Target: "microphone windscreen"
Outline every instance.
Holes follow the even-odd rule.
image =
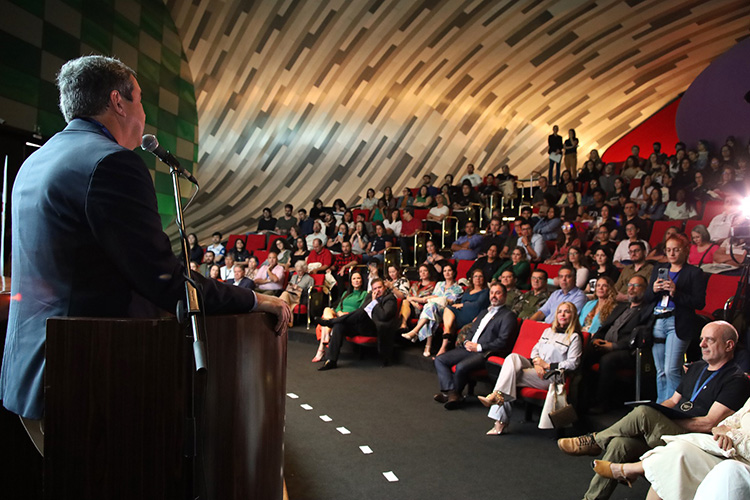
[[[142,143],[141,145],[142,149],[150,152],[154,152],[158,148],[159,144],[155,136],[151,134],[145,134],[142,138]]]

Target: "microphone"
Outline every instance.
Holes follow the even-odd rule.
[[[163,162],[176,170],[180,175],[196,185],[198,185],[197,180],[186,170],[180,166],[179,162],[171,153],[160,146],[156,137],[151,134],[145,134],[142,138],[142,142],[141,146],[143,150],[151,152],[153,154]]]

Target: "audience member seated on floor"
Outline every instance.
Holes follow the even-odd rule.
[[[725,239],[713,255],[713,259],[715,263],[726,264],[733,266],[738,267],[743,263],[747,254],[745,247],[746,239],[743,239],[730,237]]]
[[[518,294],[513,303],[508,305],[520,319],[527,319],[537,312],[546,302],[550,295],[547,282],[548,278],[547,272],[543,270],[535,270],[531,276],[531,288],[529,292]]]
[[[221,278],[221,267],[217,264],[212,264],[212,265],[209,270],[209,273],[208,277],[215,280],[219,281],[223,281]]]
[[[190,233],[187,238],[188,244],[188,256],[190,262],[196,262],[199,266],[203,259],[203,249],[198,243],[198,239],[196,233]],[[184,253],[181,252],[180,257],[180,261],[184,263]]]
[[[545,373],[551,370],[573,371],[579,366],[582,350],[581,328],[578,319],[578,313],[575,305],[570,302],[561,302],[556,309],[551,326],[545,330],[537,343],[532,350],[530,360],[516,353],[509,354],[505,359],[492,393],[479,399],[485,406],[491,408],[487,416],[496,422],[487,435],[501,435],[507,430],[512,412],[511,402],[517,398],[517,387],[529,387],[547,390],[554,377],[544,379]],[[547,415],[554,409],[545,404],[541,415]]]
[[[654,264],[667,262],[666,249],[666,243],[669,238],[679,232],[677,226],[670,226],[665,232],[662,241],[655,246],[651,250],[646,256],[646,260]]]
[[[668,399],[677,387],[683,375],[682,367],[684,355],[691,340],[697,336],[700,320],[696,312],[705,308],[706,284],[707,280],[701,269],[687,264],[688,248],[688,238],[681,234],[676,234],[666,241],[667,263],[656,265],[653,270],[646,293],[646,300],[653,308],[653,316],[656,320],[653,331],[654,342],[652,352],[656,369],[657,393],[657,403]]]
[[[363,261],[368,262],[374,259],[383,263],[385,259],[385,253],[387,249],[393,246],[393,239],[385,233],[385,229],[381,221],[374,224],[375,228],[375,235],[372,240],[369,251],[363,255]]]
[[[305,237],[313,232],[314,220],[308,217],[307,212],[303,207],[298,210],[298,224],[300,231],[301,235],[305,236]]]
[[[597,280],[602,277],[607,277],[611,279],[613,283],[612,287],[616,296],[617,292],[614,283],[619,278],[620,272],[611,262],[611,254],[606,248],[599,248],[593,256],[593,263],[590,269],[589,278],[589,284],[585,291],[588,293],[593,293],[595,289],[591,286],[592,280]]]
[[[206,250],[214,252],[214,262],[220,265],[223,265],[223,261],[226,253],[224,245],[220,243],[222,238],[222,233],[218,232],[214,232],[212,235],[212,244],[208,246]]]
[[[322,315],[322,319],[328,320],[348,314],[358,309],[364,301],[368,293],[365,286],[365,280],[359,270],[353,270],[349,277],[349,286],[335,306],[325,308]],[[327,326],[319,326],[316,329],[316,335],[319,342],[318,350],[312,361],[314,363],[321,361],[323,357],[330,338],[331,329]]]
[[[262,211],[262,217],[258,220],[257,233],[263,234],[275,231],[277,219],[272,216],[271,208],[265,207]]]
[[[557,239],[561,233],[562,220],[560,217],[559,207],[555,206],[551,206],[545,211],[545,216],[538,221],[533,227],[533,233],[536,234],[541,235],[544,241],[551,241]]]
[[[447,410],[457,409],[463,401],[463,390],[467,383],[469,375],[474,371],[485,367],[485,353],[494,352],[500,355],[506,355],[512,347],[517,327],[516,316],[505,306],[506,292],[502,284],[493,281],[489,290],[489,305],[480,311],[467,330],[465,338],[460,338],[456,343],[456,348],[438,355],[434,360],[441,391],[432,398],[437,402],[442,403]],[[455,374],[451,371],[455,365]]]
[[[220,280],[226,281],[233,277],[233,267],[235,263],[233,257],[231,253],[230,253],[225,256],[224,263],[220,270]]]
[[[327,243],[328,237],[323,229],[323,224],[321,220],[315,220],[313,224],[313,232],[306,237],[306,241],[309,249],[313,247],[313,241],[318,238],[323,246]]]
[[[424,264],[425,264],[431,267],[436,275],[442,275],[442,269],[444,264],[449,261],[438,252],[435,244],[433,240],[428,240],[425,245],[425,248],[427,253],[426,258]]]
[[[625,463],[636,460],[648,450],[664,444],[662,436],[685,434],[689,432],[709,433],[721,421],[742,407],[750,395],[750,381],[732,360],[738,332],[729,324],[722,321],[706,324],[701,333],[701,345],[703,360],[692,363],[673,396],[660,405],[678,411],[679,418],[671,419],[655,407],[645,405],[637,407],[616,423],[603,431],[582,436],[557,440],[559,448],[568,455],[588,455],[597,456],[604,451],[603,459],[609,462]],[[606,500],[611,496],[617,484],[616,480],[595,474],[584,497],[588,500]]]
[[[711,241],[707,228],[703,225],[696,225],[691,232],[691,239],[692,243],[689,252],[688,263],[699,267],[704,264],[714,263],[713,256],[719,247]]]
[[[650,280],[653,268],[653,264],[647,262],[645,258],[646,256],[646,248],[642,241],[637,241],[629,244],[629,255],[632,263],[623,268],[615,284],[615,288],[618,295],[617,300],[621,302],[628,302],[627,287],[631,278],[637,274],[647,280]]]
[[[428,297],[432,295],[436,283],[432,277],[431,267],[425,264],[421,264],[418,269],[418,273],[419,279],[410,286],[406,299],[402,301],[400,314],[402,321],[400,328],[402,330],[408,330],[408,321],[411,319],[417,319],[420,315],[423,307],[426,302]]]
[[[547,301],[530,319],[551,324],[555,319],[556,310],[558,305],[563,302],[572,302],[575,306],[577,311],[581,310],[587,301],[587,298],[583,291],[575,286],[575,270],[568,266],[564,266],[559,269],[557,278],[560,288],[551,294]]]
[[[625,232],[628,237],[620,242],[614,254],[613,261],[615,266],[621,269],[631,263],[629,252],[630,244],[636,242],[640,242],[644,245],[646,254],[647,255],[650,249],[648,243],[644,240],[640,238],[640,234],[636,224],[631,221],[626,224]]]
[[[592,406],[588,413],[602,413],[614,407],[616,402],[612,399],[616,392],[616,375],[621,370],[632,370],[635,365],[635,349],[631,346],[637,326],[647,325],[650,318],[650,309],[644,305],[644,298],[647,282],[640,276],[633,276],[628,285],[628,303],[608,302],[607,306],[614,303],[615,307],[601,322],[601,326],[589,331],[594,334],[584,356],[584,366],[588,371],[584,374],[582,391],[595,397],[594,401],[583,403]],[[591,366],[598,363],[599,367],[598,374],[590,371]]]
[[[555,245],[555,251],[549,258],[545,260],[545,264],[563,264],[567,258],[569,249],[573,247],[582,248],[582,241],[574,224],[570,222],[565,222],[562,226]]]
[[[255,285],[253,281],[245,276],[245,271],[244,267],[240,264],[235,264],[232,269],[233,269],[233,277],[226,280],[226,284],[241,287],[241,288],[254,289]]]
[[[290,260],[291,265],[294,266],[297,261],[301,260],[306,262],[309,252],[305,238],[301,236],[295,239],[294,246],[294,250],[291,255]]]
[[[298,225],[298,220],[293,215],[293,205],[287,203],[284,208],[284,215],[276,220],[276,224],[274,230],[277,233],[283,235],[287,235],[292,227]]]
[[[312,243],[312,250],[307,258],[308,269],[311,274],[325,273],[331,266],[333,262],[333,257],[331,253],[323,244],[321,238],[315,238]]]
[[[309,291],[314,285],[314,280],[308,273],[306,262],[300,260],[294,266],[295,272],[289,280],[285,290],[281,293],[280,298],[288,304],[292,310],[298,305],[307,302]],[[288,325],[291,329],[293,325],[293,315]]]
[[[366,297],[363,303],[358,309],[347,315],[341,316],[328,320],[320,320],[320,325],[332,328],[330,340],[325,353],[325,363],[317,369],[323,371],[336,368],[340,350],[346,336],[360,336],[377,337],[377,347],[382,362],[385,366],[390,363],[393,349],[394,335],[399,319],[397,298],[386,289],[382,280],[375,280],[372,284],[372,290]]]
[[[256,291],[266,295],[270,295],[279,296],[283,290],[285,270],[283,266],[278,263],[278,254],[274,251],[270,251],[267,260],[267,264],[261,266],[257,271],[254,279],[256,286]]]
[[[504,230],[502,222],[499,217],[492,217],[488,227],[477,250],[477,258],[485,257],[490,246],[495,245],[497,249],[498,254],[503,247],[507,238],[507,224]],[[491,274],[487,279],[491,278]]]
[[[457,239],[451,246],[451,250],[453,253],[453,258],[457,260],[476,260],[478,247],[481,245],[483,237],[479,234],[476,233],[476,225],[472,220],[465,223],[465,234]]]
[[[474,164],[468,164],[466,173],[459,179],[459,183],[462,184],[467,181],[470,182],[471,186],[474,187],[481,185],[482,180],[481,176],[480,176],[474,172]]]
[[[502,262],[498,257],[499,250],[497,246],[493,244],[488,249],[485,256],[479,257],[472,266],[466,273],[466,278],[469,278],[472,274],[474,270],[479,270],[484,274],[485,282],[487,283],[491,282],[492,278],[499,268]]]
[[[531,268],[529,262],[527,261],[525,252],[519,248],[514,248],[510,254],[510,259],[502,263],[492,277],[492,280],[498,280],[505,270],[509,270],[513,273],[516,279],[516,286],[520,289],[524,290],[529,289],[529,278],[531,274]]]
[[[447,305],[451,305],[459,300],[463,293],[463,289],[456,281],[455,267],[449,262],[445,262],[442,267],[442,272],[444,280],[437,283],[431,295],[427,297],[417,323],[413,329],[401,336],[415,343],[418,341],[426,340],[426,344],[423,353],[423,357],[429,357],[431,353],[432,338],[442,318],[443,312]]]
[[[600,327],[610,315],[617,305],[616,294],[614,287],[614,283],[609,277],[601,277],[596,280],[594,288],[594,298],[586,303],[580,311],[579,321],[583,330],[593,334],[597,332]]]
[[[233,261],[238,264],[248,265],[249,260],[251,255],[249,251],[245,247],[245,242],[241,239],[235,240],[234,248],[230,249],[227,253],[227,255],[232,255]]]
[[[207,277],[209,273],[210,268],[214,263],[214,253],[207,249],[203,256],[203,260],[199,267],[200,274]]]
[[[443,340],[437,356],[443,354],[448,348],[450,341],[455,339],[455,333],[465,326],[469,324],[476,318],[480,311],[486,309],[489,305],[489,298],[490,292],[481,270],[475,270],[471,276],[471,285],[463,294],[460,299],[453,304],[445,307],[442,318],[443,326]]]
[[[541,235],[537,234],[532,234],[532,228],[530,223],[526,221],[521,223],[521,233],[516,243],[516,248],[521,248],[526,254],[526,259],[530,262],[538,263],[543,261],[547,254],[547,247]]]

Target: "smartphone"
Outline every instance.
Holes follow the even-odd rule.
[[[593,278],[589,280],[589,287],[592,292],[596,289],[595,288],[597,280],[596,278]]]
[[[669,273],[668,268],[660,268],[658,271],[658,279],[667,280],[669,280]]]

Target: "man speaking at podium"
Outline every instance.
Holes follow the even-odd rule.
[[[159,309],[172,312],[185,296],[184,264],[173,255],[169,239],[162,230],[152,178],[143,160],[132,150],[141,144],[145,121],[140,89],[134,71],[116,59],[100,56],[86,56],[64,63],[56,80],[60,93],[60,108],[68,125],[25,161],[14,183],[12,199],[12,254],[11,307],[0,381],[0,398],[7,409],[21,416],[40,453],[41,423],[44,414],[43,383],[45,356],[46,319],[55,316],[102,317],[157,317]],[[275,297],[256,295],[251,290],[228,286],[193,273],[192,278],[202,286],[207,313],[269,312],[277,317],[276,332],[282,332],[292,316],[287,305]]]

